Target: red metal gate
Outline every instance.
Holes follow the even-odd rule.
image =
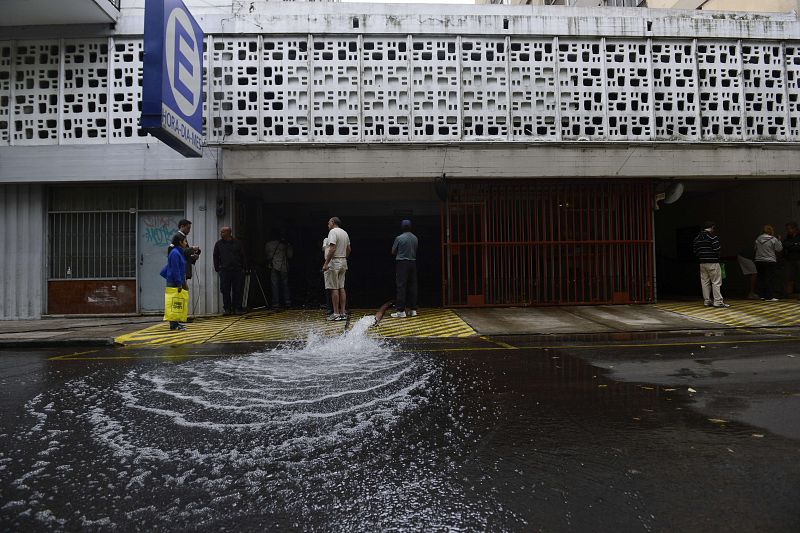
[[[653,302],[653,231],[652,220],[653,188],[650,182],[605,181],[601,183],[583,182],[495,182],[489,183],[451,182],[448,201],[442,204],[442,301],[449,306],[488,306],[569,304],[640,303]]]

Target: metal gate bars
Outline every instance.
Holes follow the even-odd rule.
[[[614,181],[594,182],[507,182],[450,182],[448,200],[442,204],[442,301],[448,306],[485,306],[644,303],[653,301],[653,187],[651,182]]]

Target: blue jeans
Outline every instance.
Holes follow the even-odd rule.
[[[273,269],[270,271],[272,306],[274,308],[278,307],[282,300],[285,307],[291,307],[291,301],[288,278],[288,272],[280,271]]]

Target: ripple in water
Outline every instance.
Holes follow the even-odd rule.
[[[485,502],[466,503],[451,478],[464,443],[474,439],[462,410],[442,399],[448,392],[440,387],[441,369],[435,361],[395,350],[387,342],[364,336],[373,319],[365,316],[347,333],[331,339],[311,334],[306,341],[247,356],[199,360],[128,371],[121,380],[110,385],[106,369],[38,396],[25,407],[32,425],[13,434],[0,459],[0,470],[14,473],[1,510],[3,521],[19,526],[42,523],[53,529],[94,528],[191,528],[208,525],[220,530],[254,527],[367,530],[378,528],[441,527],[462,523],[475,527],[486,523]]]

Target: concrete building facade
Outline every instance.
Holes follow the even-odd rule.
[[[636,7],[701,10],[759,12],[800,13],[800,0],[794,0],[476,0],[476,4],[551,6],[587,7]]]
[[[312,306],[320,299],[320,246],[328,216],[341,215],[354,241],[353,303],[367,306],[392,293],[391,260],[386,251],[400,219],[412,217],[425,244],[425,303],[432,305],[520,305],[649,302],[657,298],[658,230],[671,247],[683,221],[654,213],[655,195],[679,179],[698,195],[739,194],[729,184],[770,182],[780,208],[764,206],[752,219],[774,213],[796,218],[793,184],[800,167],[797,144],[800,139],[800,24],[790,15],[711,15],[663,10],[498,7],[490,13],[480,7],[420,5],[411,14],[405,6],[316,3],[187,2],[206,33],[204,118],[206,145],[202,159],[184,159],[138,129],[142,57],[143,1],[122,2],[115,23],[0,27],[0,196],[3,222],[21,233],[5,237],[2,318],[17,318],[69,313],[101,314],[158,311],[164,240],[181,216],[194,221],[190,242],[204,249],[192,283],[193,313],[216,313],[220,306],[210,253],[220,225],[231,225],[247,243],[253,267],[259,271],[269,228],[287,228],[298,252],[292,276],[297,301]],[[696,224],[700,213],[686,213]]]

